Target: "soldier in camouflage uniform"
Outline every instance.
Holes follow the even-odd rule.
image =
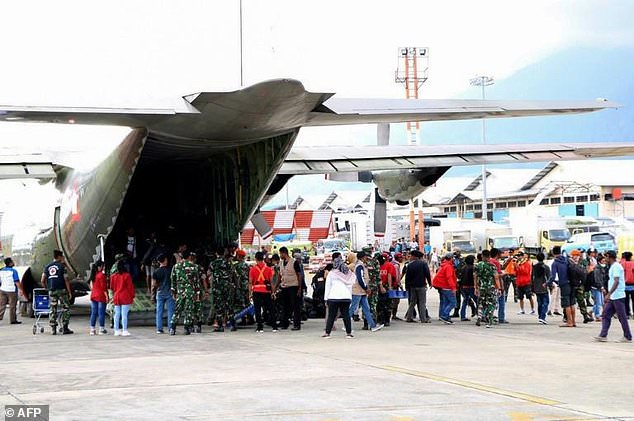
[[[231,325],[231,331],[237,330],[233,318],[235,287],[235,281],[236,277],[234,268],[232,262],[233,257],[229,249],[226,249],[223,259],[218,259],[211,264],[211,280],[214,308],[218,325],[213,332],[224,332],[225,323],[229,322]]]
[[[581,258],[581,252],[578,250],[571,250],[568,265],[568,270],[570,283],[573,289],[576,302],[583,317],[583,323],[587,323],[595,320],[587,310],[587,305],[585,293],[585,286],[584,286],[587,276],[587,270],[588,262]]]
[[[209,311],[207,325],[217,327],[216,320],[216,314],[214,298],[213,289],[213,277],[212,275],[216,261],[220,260],[224,253],[224,249],[218,249],[217,251],[211,254],[208,267],[206,274],[207,283],[208,283],[210,292],[209,297],[210,309]]]
[[[68,278],[66,274],[66,269],[63,252],[54,249],[54,261],[46,266],[42,274],[41,281],[42,287],[48,290],[50,310],[49,315],[49,323],[51,327],[53,336],[57,334],[57,325],[58,313],[61,313],[61,319],[63,327],[62,334],[73,334],[73,331],[68,328],[70,317],[70,299],[72,292]]]
[[[209,294],[208,291],[209,289],[207,281],[207,276],[202,266],[196,263],[197,255],[191,252],[187,260],[196,266],[198,270],[198,282],[195,286],[194,291],[195,291],[193,309],[194,333],[202,333],[203,313],[203,309],[204,301],[208,299]]]
[[[490,255],[488,250],[483,250],[482,256],[483,261],[479,261],[474,268],[474,276],[476,291],[478,298],[478,316],[476,324],[478,327],[483,320],[488,327],[497,322],[495,315],[496,304],[498,300],[497,293],[497,287],[499,280],[499,276],[495,267],[488,262]]]
[[[378,301],[381,283],[380,280],[380,265],[375,254],[375,256],[367,260],[366,265],[370,279],[369,280],[368,287],[371,292],[368,297],[368,301],[374,320],[378,322]],[[372,247],[366,247],[362,250],[369,255],[367,256],[372,256]],[[364,320],[364,330],[367,330],[367,321]]]
[[[245,262],[246,252],[241,249],[236,252],[237,263],[235,263],[234,268],[236,276],[236,286],[234,300],[234,312],[236,313],[241,311],[250,305],[249,296],[249,276],[250,266]]]
[[[194,319],[195,300],[199,293],[200,280],[199,279],[199,270],[197,265],[189,260],[189,251],[183,251],[183,260],[174,265],[171,275],[171,290],[173,295],[175,295],[176,304],[174,313],[170,322],[170,335],[175,335],[177,322],[180,316],[183,315],[184,330],[186,335],[190,334],[192,330]]]

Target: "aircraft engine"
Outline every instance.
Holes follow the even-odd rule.
[[[439,168],[401,170],[373,172],[373,180],[378,189],[379,195],[388,202],[395,202],[401,205],[406,205],[413,198],[419,195],[428,187],[435,183],[450,167],[441,167]]]

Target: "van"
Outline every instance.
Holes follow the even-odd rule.
[[[562,249],[562,250],[568,254],[573,250],[577,249],[582,250],[587,250],[590,248],[595,248],[598,252],[603,253],[609,250],[617,250],[615,238],[610,232],[584,232],[575,234],[568,239]]]

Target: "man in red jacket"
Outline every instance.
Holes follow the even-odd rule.
[[[534,306],[534,302],[532,294],[531,280],[532,270],[532,264],[528,255],[523,253],[522,251],[518,251],[515,256],[517,260],[515,264],[516,279],[516,283],[518,290],[517,295],[519,300],[520,310],[518,314],[522,315],[525,314],[524,307],[524,296],[529,300],[531,308],[530,314],[535,314]]]
[[[440,291],[440,320],[447,324],[453,324],[450,318],[450,312],[456,307],[456,300],[455,293],[457,289],[457,280],[453,263],[453,255],[450,252],[443,257],[440,268],[432,282],[432,286]]]

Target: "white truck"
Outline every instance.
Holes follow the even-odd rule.
[[[472,239],[472,235],[471,230],[448,230],[442,226],[433,226],[429,228],[429,237],[430,245],[438,250],[452,251],[458,249],[460,250],[463,255],[475,254],[477,251]]]
[[[532,212],[528,211],[524,213],[515,212],[510,221],[514,232],[525,251],[534,255],[540,252],[547,254],[551,253],[554,246],[558,245],[563,246],[565,242],[569,239],[571,234],[569,225],[566,218],[555,216],[539,216]]]

